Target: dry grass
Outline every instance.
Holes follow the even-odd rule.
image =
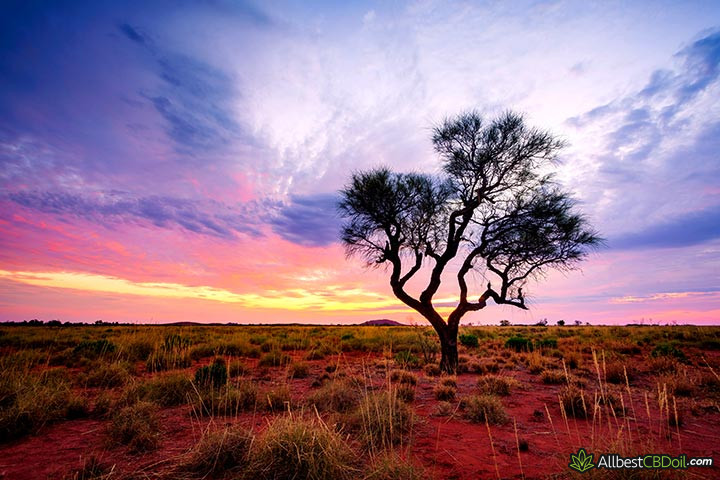
[[[148,402],[139,402],[133,405],[122,408],[112,416],[108,431],[109,436],[112,441],[125,445],[133,452],[141,452],[155,449],[158,446],[160,437],[159,432],[159,424],[157,414],[157,406]]]
[[[205,432],[200,440],[187,455],[179,467],[179,471],[192,473],[203,478],[242,472],[248,464],[250,448],[254,437],[250,431],[240,426],[235,426],[212,432]]]
[[[290,415],[286,415],[278,418],[268,425],[262,436],[257,439],[250,453],[247,477],[266,480],[302,479],[313,480],[342,480],[354,478],[357,474],[356,456],[340,434],[330,428],[318,418],[306,418]]]
[[[462,399],[460,404],[463,411],[463,417],[474,423],[482,423],[487,422],[491,424],[500,424],[505,423],[507,419],[507,415],[501,401],[497,396],[484,394],[485,395],[473,395]]]
[[[517,380],[511,377],[495,375],[485,375],[478,378],[477,385],[481,393],[503,396],[508,396],[513,388],[515,388],[518,384]]]

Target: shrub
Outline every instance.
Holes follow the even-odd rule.
[[[689,377],[686,372],[676,372],[669,374],[658,376],[658,384],[661,386],[666,386],[668,393],[673,395],[682,396],[691,396],[695,390],[695,384]]]
[[[89,413],[89,407],[87,398],[83,396],[79,395],[73,395],[71,394],[67,402],[65,418],[70,419],[75,419],[87,417]]]
[[[686,357],[684,353],[674,345],[670,343],[660,343],[655,346],[651,353],[652,357],[666,357],[671,356],[678,359],[678,360],[685,361]]]
[[[157,348],[151,353],[146,362],[146,367],[149,372],[156,372],[189,367],[191,363],[191,359],[187,348],[169,348],[162,346]]]
[[[351,379],[347,378],[339,378],[326,383],[318,390],[308,397],[309,404],[314,405],[320,411],[346,412],[355,408],[360,400],[361,396],[361,392],[357,383]]]
[[[328,480],[348,480],[356,476],[355,455],[339,434],[317,419],[303,419],[287,415],[277,419],[270,424],[262,436],[256,440],[254,447],[251,451],[250,464],[248,471],[248,478],[275,480],[287,479]]]
[[[234,361],[229,364],[228,373],[231,378],[234,378],[239,376],[243,376],[248,373],[249,369],[245,364],[239,361]]]
[[[124,385],[131,378],[126,368],[116,363],[102,363],[98,367],[91,369],[90,373],[85,378],[85,384],[89,387],[103,387],[110,388]]]
[[[74,398],[70,389],[70,383],[65,369],[57,369],[47,370],[41,373],[31,373],[24,369],[0,365],[0,418],[0,442],[11,440],[36,431],[44,424],[75,415]]]
[[[147,451],[156,448],[159,442],[158,433],[158,422],[155,405],[148,402],[139,402],[133,405],[125,407],[121,409],[113,415],[109,428],[109,434],[112,440],[121,444],[127,445],[131,451],[138,452]]]
[[[481,393],[505,396],[509,395],[511,388],[517,385],[517,381],[514,379],[509,377],[492,375],[486,375],[479,378],[477,384]]]
[[[236,385],[227,385],[218,390],[213,389],[202,392],[194,404],[193,410],[201,415],[236,415],[240,412],[245,411],[251,411],[255,409],[258,401],[258,394],[257,389],[251,381],[240,382]]]
[[[257,364],[262,367],[277,367],[285,365],[290,363],[291,359],[289,355],[283,353],[279,350],[271,350],[262,356]]]
[[[289,365],[288,374],[290,378],[306,378],[309,373],[309,368],[308,364],[300,362],[294,362]]]
[[[367,392],[360,403],[357,419],[359,421],[361,438],[365,446],[371,451],[392,446],[400,443],[405,433],[410,429],[412,422],[412,414],[409,408],[398,396],[394,388],[388,391],[378,392]]]
[[[619,362],[614,362],[606,364],[605,369],[606,381],[610,383],[617,384],[625,383],[626,379],[626,370],[623,364]],[[628,381],[631,377],[631,372],[627,372]]]
[[[124,350],[125,358],[129,361],[141,361],[146,362],[148,358],[152,353],[154,349],[152,343],[146,340],[136,340],[128,343]]]
[[[459,336],[459,340],[462,345],[469,348],[477,348],[479,345],[478,336],[473,334],[462,334]]]
[[[507,339],[505,347],[516,351],[517,352],[526,351],[528,352],[533,350],[533,345],[530,339],[518,336],[514,336]]]
[[[557,348],[558,344],[557,339],[553,338],[544,338],[536,341],[536,347],[540,349],[545,348]]]
[[[137,400],[148,401],[164,406],[173,406],[187,403],[195,390],[189,377],[184,374],[178,373],[173,373],[156,377],[149,380],[136,386],[131,390],[131,394],[136,395]]]
[[[440,384],[447,386],[453,387],[457,387],[457,382],[456,377],[452,376],[445,376],[440,380]]]
[[[413,385],[405,383],[400,383],[396,388],[397,395],[399,399],[405,402],[409,403],[414,401],[415,397],[415,388]]]
[[[503,406],[498,397],[491,395],[483,394],[485,395],[473,395],[462,399],[461,404],[463,411],[463,416],[474,423],[480,423],[486,421],[491,424],[502,424],[508,419]]]
[[[270,411],[277,411],[289,409],[291,400],[291,395],[289,387],[286,385],[282,385],[264,392],[265,407]]]
[[[434,364],[426,364],[423,368],[424,373],[428,376],[437,376],[441,374],[441,371],[438,365]]]
[[[212,364],[198,368],[195,373],[195,384],[202,388],[217,388],[227,383],[228,375],[225,360],[219,357],[214,359]]]
[[[394,382],[397,382],[410,385],[417,385],[417,376],[411,372],[404,370],[393,370],[390,375],[390,379]]]
[[[95,358],[102,355],[115,352],[117,348],[116,345],[106,339],[105,339],[91,341],[87,340],[81,342],[76,346],[74,347],[73,352],[76,354],[85,356],[89,358]]]
[[[554,384],[560,384],[565,383],[566,378],[564,372],[559,370],[543,370],[541,374],[541,378],[543,383],[551,385]]]
[[[589,408],[592,406],[589,399],[583,390],[574,385],[570,385],[561,390],[560,397],[561,406],[564,410],[567,416],[579,418],[587,418]]]
[[[394,357],[396,364],[402,368],[408,368],[417,366],[419,363],[419,358],[412,353],[412,352],[408,350],[404,350],[396,353]]]
[[[204,478],[222,475],[230,472],[241,471],[247,466],[250,448],[253,442],[253,436],[251,432],[239,426],[235,425],[226,429],[204,434],[198,443],[194,446],[180,466],[180,470],[193,473]]]
[[[435,386],[433,390],[433,393],[436,399],[440,401],[450,401],[455,399],[456,393],[456,386],[448,385],[440,383]]]
[[[199,345],[192,348],[189,353],[191,359],[196,361],[201,359],[215,356],[216,352],[216,348],[214,346],[207,344]]]

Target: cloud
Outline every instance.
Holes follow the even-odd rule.
[[[144,35],[140,34],[137,29],[126,23],[123,23],[118,27],[121,32],[128,38],[133,41],[143,45],[147,44],[148,42]]]
[[[200,154],[206,157],[209,152],[214,152],[226,147],[234,140],[246,143],[252,143],[251,137],[243,133],[230,108],[237,94],[234,81],[231,75],[202,60],[187,55],[175,53],[150,42],[134,27],[124,23],[117,28],[128,38],[142,47],[153,59],[158,76],[161,81],[157,87],[141,93],[152,105],[165,121],[165,130],[168,137],[174,141],[178,152],[193,157]]]
[[[668,221],[653,225],[641,231],[622,235],[615,238],[611,238],[608,243],[610,248],[623,249],[670,248],[692,246],[720,238],[720,204],[700,211],[692,212],[667,220]]]
[[[213,201],[196,201],[185,199],[159,196],[137,197],[118,192],[103,193],[92,197],[62,192],[43,192],[21,191],[8,194],[7,197],[18,205],[46,213],[86,219],[113,228],[119,221],[149,225],[165,228],[180,228],[193,233],[228,239],[232,239],[241,234],[257,237],[262,236],[260,226],[257,222],[257,213],[252,211],[253,205],[243,208],[233,208]]]
[[[336,194],[325,194],[307,195],[305,196],[292,196],[289,204],[280,208],[277,214],[270,221],[273,231],[286,240],[303,246],[325,246],[337,241],[340,228],[340,222],[336,212],[338,198]]]
[[[643,245],[663,247],[698,244],[714,237],[715,231],[706,224],[706,218],[713,218],[713,210],[705,210],[719,203],[716,186],[720,181],[717,152],[720,145],[720,122],[710,113],[720,108],[720,33],[716,31],[703,36],[677,52],[673,58],[678,62],[675,69],[656,69],[638,90],[592,109],[567,121],[568,127],[575,128],[577,137],[589,146],[580,148],[575,162],[570,162],[567,173],[572,184],[586,204],[590,205],[598,227],[611,239],[610,245],[616,248],[639,248]],[[684,229],[688,239],[682,239]]]

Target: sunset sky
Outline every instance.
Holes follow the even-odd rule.
[[[0,321],[42,320],[148,322],[251,322],[353,323],[378,318],[420,322],[420,317],[393,298],[383,269],[366,270],[359,259],[346,259],[338,239],[337,194],[354,170],[386,165],[401,171],[440,173],[440,163],[430,143],[431,128],[447,116],[474,108],[490,117],[508,108],[525,114],[530,124],[549,129],[568,142],[556,173],[608,244],[574,272],[553,274],[528,288],[530,311],[492,305],[465,317],[465,323],[535,322],[541,319],[607,323],[720,323],[720,2],[664,1],[399,2],[87,1],[9,1],[0,3]],[[436,303],[449,306],[457,298],[452,282],[446,282]],[[476,274],[471,288],[480,295],[484,279]]]

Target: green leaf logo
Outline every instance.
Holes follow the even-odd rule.
[[[570,468],[582,473],[594,467],[593,460],[593,455],[586,453],[584,449],[580,448],[577,454],[570,454],[570,458],[571,460],[569,464]]]

